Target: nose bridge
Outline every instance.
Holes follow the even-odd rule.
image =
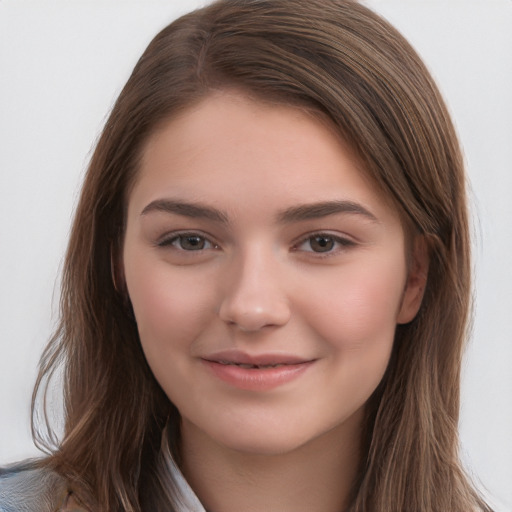
[[[284,276],[279,264],[278,259],[271,249],[260,244],[253,244],[252,246],[242,249],[234,255],[228,273],[220,308],[219,315],[223,320],[245,331],[255,331],[267,326],[275,326],[284,325],[289,320],[290,312]]]

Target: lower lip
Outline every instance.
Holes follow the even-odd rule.
[[[204,364],[221,380],[239,389],[255,391],[267,391],[297,379],[313,365],[314,361],[308,361],[303,363],[286,365],[274,368],[252,369],[243,368],[236,365],[228,365],[206,360],[203,360]]]

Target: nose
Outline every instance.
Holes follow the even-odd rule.
[[[280,273],[275,259],[254,251],[243,257],[230,267],[219,310],[219,317],[225,322],[245,332],[255,332],[267,327],[276,327],[285,325],[290,319],[290,306],[283,277]]]

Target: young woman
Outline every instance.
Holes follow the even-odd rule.
[[[139,61],[111,113],[91,161],[75,217],[63,275],[60,325],[44,354],[34,397],[44,394],[48,380],[64,362],[65,428],[63,439],[46,459],[5,470],[0,477],[0,510],[176,511],[461,512],[490,510],[465,477],[456,452],[460,368],[468,315],[470,284],[469,242],[462,157],[450,119],[436,86],[413,49],[386,21],[352,0],[222,0],[177,20],[155,37]]]

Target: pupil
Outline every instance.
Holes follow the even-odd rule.
[[[327,252],[331,250],[334,246],[334,242],[331,237],[321,236],[317,236],[312,239],[311,244],[312,249],[316,252]]]
[[[181,245],[183,249],[194,250],[200,250],[204,248],[205,242],[203,238],[198,236],[186,236],[181,239]]]

